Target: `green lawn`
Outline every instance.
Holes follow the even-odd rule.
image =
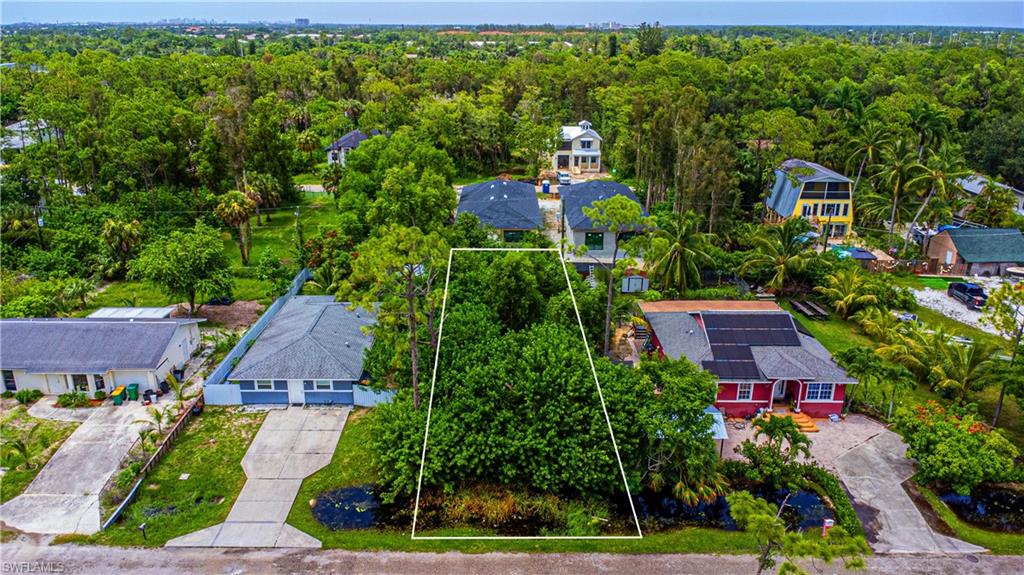
[[[0,417],[0,466],[9,468],[0,481],[0,503],[8,501],[21,494],[32,481],[54,453],[73,431],[78,427],[79,423],[39,419],[30,416],[24,406],[19,405],[13,408],[5,410]],[[33,467],[29,469],[24,467],[22,459],[17,455],[8,452],[9,442],[20,438],[38,423],[38,427],[30,439]]]
[[[959,539],[988,548],[993,554],[1010,555],[1024,555],[1024,534],[1018,534],[995,532],[973,526],[963,521],[937,497],[933,491],[924,485],[918,484],[918,488],[927,502],[941,519],[948,525]]]
[[[193,419],[165,457],[148,475],[137,499],[126,509],[121,521],[90,538],[90,542],[112,545],[160,547],[172,538],[224,521],[247,478],[240,463],[266,413],[242,413],[238,408],[207,406],[202,415]],[[143,541],[137,527],[145,521],[147,538]],[[184,472],[190,474],[186,480],[178,479]]]
[[[824,320],[812,320],[795,311],[788,301],[782,301],[781,306],[792,314],[795,319],[823,345],[833,354],[856,345],[875,347],[872,339],[860,332],[859,328],[850,321],[841,319],[835,314]]]
[[[749,553],[757,549],[753,537],[745,533],[699,528],[684,528],[650,534],[639,540],[500,540],[436,541],[412,540],[408,531],[368,529],[362,530],[332,531],[318,523],[312,514],[309,502],[323,492],[340,487],[372,483],[377,478],[371,467],[369,411],[360,410],[351,413],[330,465],[304,480],[288,518],[288,523],[321,540],[325,548],[438,552],[453,551],[476,553],[496,551],[535,552],[703,553]],[[419,533],[423,535],[488,535],[488,532],[472,529],[447,529]]]

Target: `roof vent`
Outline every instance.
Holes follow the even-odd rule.
[[[352,347],[350,345],[350,342],[346,341],[345,344],[346,348]]]

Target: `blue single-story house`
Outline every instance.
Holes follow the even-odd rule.
[[[495,229],[503,241],[520,241],[527,231],[542,229],[544,225],[535,186],[522,182],[497,179],[465,186],[460,193],[457,213],[474,213],[483,225]]]
[[[332,296],[296,296],[288,300],[227,377],[228,383],[238,385],[242,404],[261,404],[302,405],[307,404],[372,405],[380,401],[360,400],[360,394],[380,396],[360,383],[366,380],[363,365],[364,352],[372,345],[372,336],[364,331],[375,323],[375,315],[360,308],[350,309],[350,304],[335,301]]]

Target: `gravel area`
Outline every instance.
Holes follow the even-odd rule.
[[[957,321],[995,335],[1000,335],[993,327],[981,322],[982,315],[980,311],[968,309],[962,302],[951,297],[944,291],[928,288],[912,291],[919,305],[926,307]],[[986,290],[991,289],[986,286]]]

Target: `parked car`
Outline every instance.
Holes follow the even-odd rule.
[[[893,313],[901,322],[908,323],[913,323],[919,326],[923,325],[923,324],[916,314],[908,312],[898,312],[894,311]]]
[[[979,309],[985,306],[987,299],[987,295],[982,287],[977,284],[964,282],[956,282],[948,284],[947,293],[948,295],[963,302],[968,309]]]
[[[557,175],[558,185],[571,185],[571,178],[570,173],[558,171]]]

